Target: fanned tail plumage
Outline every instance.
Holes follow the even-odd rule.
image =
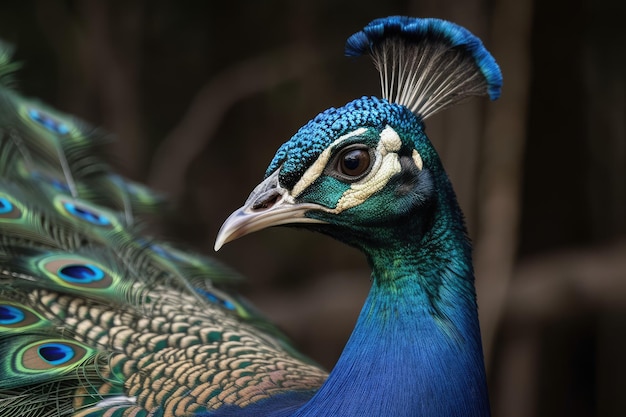
[[[116,175],[97,155],[99,145],[107,139],[105,133],[33,100],[25,99],[6,86],[17,66],[10,61],[10,50],[0,49],[0,233],[0,416],[121,415],[182,415],[266,396],[281,389],[281,380],[291,374],[305,376],[300,389],[312,389],[320,384],[325,374],[293,351],[283,335],[227,288],[240,279],[236,273],[217,262],[142,234],[140,215],[162,208],[162,198],[147,188]],[[260,346],[265,352],[241,361],[234,372],[231,362],[245,346],[254,353]],[[230,399],[209,396],[233,386],[235,380],[249,391],[246,395],[231,388]],[[277,372],[275,381],[255,390],[254,386],[272,372]],[[155,384],[163,386],[154,392],[146,387]],[[291,371],[284,370],[292,362]]]

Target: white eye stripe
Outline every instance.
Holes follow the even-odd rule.
[[[356,136],[360,135],[366,132],[367,128],[362,127],[353,131],[338,138],[322,152],[315,162],[308,168],[298,182],[295,184],[290,193],[292,197],[296,197],[312,184],[322,173],[329,161],[331,154],[331,150],[344,141]]]
[[[340,137],[333,142],[327,149],[331,150],[335,148],[340,144],[345,141],[355,136],[357,136],[361,135],[367,131],[368,129],[364,127],[362,127]]]
[[[390,178],[402,170],[397,153],[391,152],[381,157],[377,158],[377,167],[373,167],[371,172],[366,177],[355,183],[351,184],[350,188],[344,192],[333,211],[338,213],[361,204],[367,200],[370,196],[384,188]]]
[[[334,209],[326,210],[329,212],[338,213],[363,203],[372,195],[385,187],[389,179],[401,171],[401,166],[397,152],[402,148],[402,142],[398,134],[391,126],[387,125],[380,133],[380,139],[372,163],[372,167],[369,173],[361,179],[351,184],[350,188],[344,192]],[[295,198],[314,182],[324,171],[331,158],[332,150],[342,145],[343,142],[366,132],[367,128],[361,127],[337,139],[322,152],[318,158],[305,172],[302,177],[292,189],[290,195]],[[421,156],[414,150],[413,159],[417,167],[421,170]]]
[[[390,178],[401,171],[401,167],[397,153],[400,149],[402,144],[400,137],[394,129],[387,125],[380,134],[380,139],[375,156],[376,156],[370,171],[365,177],[356,182],[352,183],[350,188],[345,191],[335,207],[334,212],[338,213],[361,204],[369,198],[370,196],[379,191],[387,184]]]

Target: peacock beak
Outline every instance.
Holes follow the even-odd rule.
[[[287,189],[280,186],[278,179],[279,168],[274,173],[267,178],[254,189],[243,206],[231,214],[222,225],[216,239],[214,248],[216,252],[226,243],[253,232],[273,226],[300,223],[325,223],[322,221],[306,217],[306,212],[321,208],[317,204],[296,202]]]

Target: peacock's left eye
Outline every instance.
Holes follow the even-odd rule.
[[[371,167],[371,157],[367,148],[357,145],[358,146],[349,147],[342,151],[339,155],[337,166],[338,173],[350,180],[358,179],[368,172]]]

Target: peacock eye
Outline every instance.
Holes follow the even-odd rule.
[[[337,167],[337,172],[348,179],[353,180],[362,176],[368,172],[371,166],[371,157],[367,148],[358,145],[355,147],[348,147],[339,155]]]

